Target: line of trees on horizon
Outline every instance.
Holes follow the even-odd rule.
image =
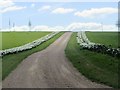
[[[9,26],[9,29],[11,29],[11,25],[12,25],[13,29],[14,28],[16,24],[15,23],[14,21],[12,24],[11,23],[11,19],[9,17],[9,24],[8,22]],[[29,31],[31,31],[32,24],[30,18],[28,22]]]

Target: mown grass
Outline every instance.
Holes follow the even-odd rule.
[[[76,37],[77,34],[75,33],[73,33],[71,37],[70,41],[69,41],[65,51],[66,55],[68,58],[72,63],[79,71],[80,72],[92,81],[99,82],[97,83],[102,83],[115,88],[118,88],[118,64],[120,61],[116,58],[114,58],[108,55],[105,55],[98,53],[86,50],[81,49],[81,47],[77,44]]]
[[[2,57],[0,57],[0,83],[2,80]],[[2,33],[0,31],[0,49],[2,49]]]
[[[90,41],[97,43],[99,43],[104,44],[108,46],[108,45],[112,45],[112,47],[120,47],[120,44],[118,44],[118,40],[119,36],[120,33],[116,32],[86,32],[86,34]]]
[[[14,70],[18,65],[18,63],[19,65],[21,61],[33,53],[40,51],[44,49],[50,45],[52,43],[64,33],[65,32],[60,32],[60,33],[54,36],[54,37],[47,41],[38,46],[37,47],[30,50],[24,51],[25,52],[20,52],[16,54],[12,54],[4,56],[2,59],[2,80],[4,80],[6,76],[8,76],[10,72]]]
[[[1,32],[2,34],[2,48],[0,48],[0,51],[2,49],[6,49],[15,47],[23,45],[35,40],[40,38],[50,33],[51,32]]]

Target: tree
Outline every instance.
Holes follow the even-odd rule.
[[[117,27],[120,28],[120,20],[118,20],[116,24]]]
[[[28,23],[29,31],[31,30],[31,26],[32,26],[30,19]]]
[[[11,22],[9,17],[9,30],[11,26]]]
[[[103,23],[101,23],[101,28],[103,33]]]
[[[15,23],[13,21],[13,27],[14,31],[15,29],[14,26],[15,28]]]
[[[15,27],[15,23],[13,21],[13,29]]]

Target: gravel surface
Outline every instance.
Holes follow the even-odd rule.
[[[33,54],[29,56],[20,63],[16,69],[7,77],[6,78],[3,82],[3,88],[107,88],[109,87],[104,85],[98,84],[97,84],[94,82],[92,82],[86,78],[80,73],[76,70],[67,58],[66,58],[64,50],[65,50],[67,44],[72,33],[71,32],[67,32],[64,34],[53,43],[45,49],[39,52]]]

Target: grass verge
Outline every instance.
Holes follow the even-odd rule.
[[[46,32],[34,31],[32,32],[1,32],[2,34],[2,48],[0,48],[0,50],[3,49],[1,50],[12,48],[26,44],[40,38],[52,32]]]
[[[118,38],[120,33],[118,32],[86,32],[86,34],[89,40],[92,42],[103,44],[108,45],[106,46],[111,45],[113,46],[111,47],[116,47],[114,48],[120,47],[119,43],[118,42]]]
[[[4,80],[6,76],[7,77],[10,73],[10,72],[14,70],[18,65],[18,63],[19,65],[21,61],[30,55],[34,53],[42,50],[49,46],[51,44],[65,32],[60,32],[60,33],[54,36],[54,37],[47,41],[38,46],[37,47],[30,50],[24,51],[25,52],[20,52],[16,54],[12,54],[4,56],[2,59],[2,80]]]
[[[92,81],[99,82],[97,83],[102,83],[112,87],[116,88],[120,87],[118,83],[118,64],[120,61],[116,58],[114,58],[108,55],[105,55],[98,53],[86,50],[81,49],[81,47],[77,44],[76,37],[77,34],[75,33],[73,33],[70,40],[69,41],[67,46],[65,50],[66,55],[70,61],[71,61],[75,68],[77,68],[80,73],[81,73]]]

